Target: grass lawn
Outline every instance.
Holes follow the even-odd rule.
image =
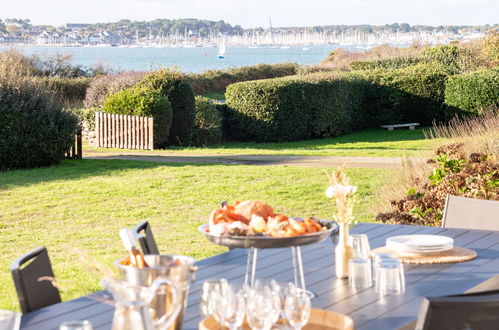
[[[316,216],[330,219],[333,212],[330,202],[324,195],[327,179],[319,168],[242,166],[238,165],[206,165],[174,164],[113,160],[82,160],[78,161],[65,161],[61,165],[42,169],[20,170],[0,173],[0,244],[2,251],[0,262],[0,309],[18,309],[17,299],[8,268],[11,262],[20,255],[40,245],[47,245],[56,277],[61,280],[63,301],[100,290],[97,277],[83,267],[78,255],[88,255],[87,259],[112,268],[113,260],[123,256],[124,252],[117,233],[120,228],[133,226],[146,219],[151,222],[160,250],[165,253],[186,254],[200,259],[225,251],[222,247],[211,244],[197,232],[197,227],[206,221],[211,210],[217,207],[221,200],[233,201],[254,198],[266,201],[275,207],[276,211],[299,216]],[[348,169],[353,183],[359,186],[358,201],[355,214],[361,221],[372,221],[374,216],[372,208],[375,196],[380,186],[393,172],[389,170],[369,169]]]
[[[177,153],[231,155],[288,155],[311,156],[368,156],[387,157],[414,156],[432,149],[433,145],[438,141],[425,139],[422,128],[414,130],[399,130],[391,131],[380,129],[370,129],[356,132],[338,137],[291,142],[281,143],[230,142],[220,145],[216,145],[203,148],[173,148],[165,150],[142,151],[146,154],[160,154]],[[86,146],[86,151],[113,151],[113,149],[99,149]],[[126,151],[122,149],[114,149],[121,152]]]

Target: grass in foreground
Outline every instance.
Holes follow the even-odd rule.
[[[229,142],[224,144],[200,148],[173,148],[165,150],[141,151],[147,154],[164,154],[173,153],[227,155],[286,155],[309,156],[358,156],[389,157],[414,156],[432,149],[436,140],[425,139],[423,129],[389,131],[381,129],[369,129],[337,137],[282,143]],[[127,151],[122,149],[98,149],[86,146],[86,151],[117,151],[122,152]]]
[[[0,281],[2,292],[0,299],[0,309],[19,309],[8,266],[19,255],[44,244],[48,248],[56,277],[63,283],[62,298],[67,300],[99,290],[98,279],[84,269],[79,260],[79,254],[88,254],[92,261],[111,267],[114,260],[125,254],[117,232],[121,228],[134,226],[144,219],[150,221],[160,250],[166,253],[189,255],[199,259],[225,251],[225,249],[210,243],[197,232],[197,227],[205,222],[212,209],[216,208],[221,200],[261,199],[273,205],[277,211],[299,216],[317,216],[323,218],[332,218],[333,211],[330,201],[323,195],[327,184],[323,170],[315,168],[172,164],[114,160],[84,160],[80,161],[65,161],[62,165],[47,168],[6,172],[0,173],[0,245],[2,249]],[[374,217],[372,204],[380,186],[391,174],[392,170],[350,169],[348,173],[353,183],[359,186],[359,197],[354,214],[362,221],[371,221]]]

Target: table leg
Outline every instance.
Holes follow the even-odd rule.
[[[256,248],[254,248],[253,254],[253,258],[251,280],[251,286],[254,286],[255,281],[256,269],[257,257],[258,249]]]
[[[251,248],[247,250],[247,257],[246,266],[245,279],[244,283],[248,285],[249,285],[249,279],[250,269],[251,271],[250,264],[252,259],[253,249],[254,249],[252,246]]]

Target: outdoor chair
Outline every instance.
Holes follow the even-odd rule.
[[[450,330],[473,329],[496,329],[499,322],[499,290],[490,291],[458,295],[428,298],[423,298],[415,328],[417,330],[438,330],[443,329]]]
[[[11,264],[10,269],[18,296],[22,313],[28,313],[47,306],[61,302],[59,290],[53,286],[51,280],[39,280],[43,277],[54,277],[48,253],[45,247],[39,247],[20,257]]]
[[[447,228],[473,229],[478,230],[494,230],[499,231],[499,201],[485,200],[461,197],[448,194],[447,197],[442,222],[442,227]]]
[[[143,254],[154,254],[156,255],[160,253],[158,249],[154,238],[153,233],[148,221],[144,221],[138,225],[134,228],[134,232],[139,236],[138,240],[141,246]]]

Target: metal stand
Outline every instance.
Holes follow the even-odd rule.
[[[304,290],[306,290],[302,259],[301,250],[299,246],[291,246],[293,268],[294,282],[297,287],[300,287]],[[252,247],[248,249],[246,268],[245,279],[245,284],[253,286],[255,282],[256,269],[258,250],[257,248]]]

